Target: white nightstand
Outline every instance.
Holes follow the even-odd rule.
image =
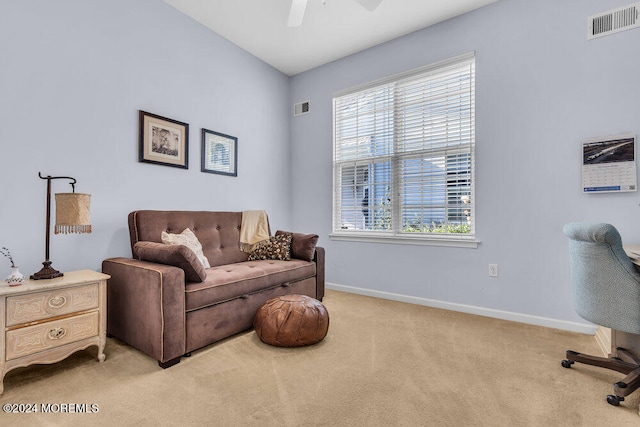
[[[4,391],[3,380],[6,373],[13,369],[34,364],[45,364],[54,363],[64,359],[75,352],[94,345],[98,346],[98,361],[105,361],[104,348],[106,341],[106,285],[109,275],[88,270],[64,272],[62,277],[46,280],[27,280],[20,286],[10,287],[4,282],[0,282],[0,384],[0,395]]]

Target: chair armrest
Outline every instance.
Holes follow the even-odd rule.
[[[317,246],[315,252],[314,258],[313,260],[316,264],[316,299],[321,301],[324,296],[325,290],[325,251],[324,247]]]
[[[162,362],[177,358],[185,354],[186,343],[185,328],[185,276],[182,268],[127,258],[113,258],[102,261],[102,271],[111,276],[107,284],[107,332],[117,338]]]

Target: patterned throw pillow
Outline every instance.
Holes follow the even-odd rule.
[[[300,259],[308,261],[313,261],[315,250],[319,237],[317,234],[310,234],[294,233],[278,230],[275,235],[286,234],[292,234],[291,253],[291,258]]]
[[[205,268],[210,268],[210,264],[203,252],[202,246],[197,237],[188,227],[180,234],[173,234],[162,231],[161,236],[161,240],[163,244],[183,245],[192,250],[200,261],[201,261]]]
[[[290,260],[291,254],[290,255],[291,248],[292,234],[280,234],[282,235],[272,236],[267,240],[258,244],[258,245],[249,255],[249,260],[265,260],[269,259],[278,260]]]

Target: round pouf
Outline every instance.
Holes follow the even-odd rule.
[[[254,318],[254,328],[259,338],[264,342],[271,345],[282,347],[295,347],[315,344],[322,340],[327,334],[329,323],[329,316],[324,306],[316,299],[303,295],[285,295],[268,300],[258,310]]]

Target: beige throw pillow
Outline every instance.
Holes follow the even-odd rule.
[[[163,232],[161,234],[161,239],[164,244],[183,245],[192,250],[200,261],[201,261],[205,268],[210,268],[210,264],[203,252],[202,246],[197,237],[188,227],[180,234],[174,234]]]

